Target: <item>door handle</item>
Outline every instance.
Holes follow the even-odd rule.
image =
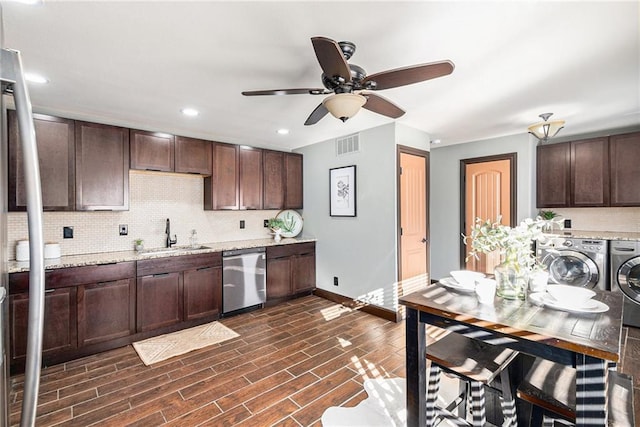
[[[425,236],[423,239],[422,237],[421,243],[427,243],[428,240],[427,240]]]

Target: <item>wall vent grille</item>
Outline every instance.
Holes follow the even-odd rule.
[[[359,134],[354,134],[348,136],[336,139],[336,156],[338,157],[349,154],[356,153],[360,152],[360,147]]]

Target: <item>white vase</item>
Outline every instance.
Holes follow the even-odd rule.
[[[281,231],[274,231],[274,241],[279,242],[280,242],[282,238],[281,235]]]

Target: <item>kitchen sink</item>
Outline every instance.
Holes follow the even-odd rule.
[[[164,248],[145,250],[138,253],[139,256],[151,256],[167,254],[171,254],[187,252],[200,250],[205,249],[211,249],[211,247],[200,245],[194,247],[188,246],[183,246],[167,248]]]

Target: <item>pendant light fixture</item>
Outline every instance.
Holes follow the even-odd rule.
[[[367,101],[365,97],[361,95],[353,93],[338,93],[325,98],[322,102],[325,108],[335,117],[343,121],[344,122],[355,115],[365,103]]]
[[[545,113],[539,115],[543,121],[534,124],[528,127],[528,131],[537,138],[540,142],[545,143],[551,138],[555,136],[564,126],[565,122],[564,120],[555,120],[549,121],[549,119],[554,113]]]

